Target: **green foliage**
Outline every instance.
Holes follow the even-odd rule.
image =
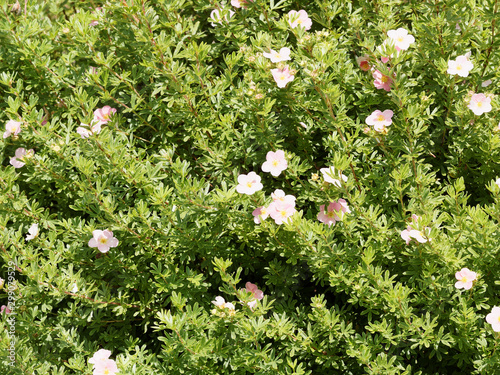
[[[0,5],[0,55],[1,125],[13,120],[22,122],[21,132],[0,141],[0,276],[7,281],[0,293],[0,305],[8,305],[8,267],[15,263],[15,366],[11,366],[7,350],[11,344],[7,314],[2,316],[0,367],[2,374],[92,374],[88,360],[100,348],[110,349],[121,374],[500,374],[500,336],[484,318],[499,301],[497,289],[500,282],[500,187],[494,182],[500,175],[499,98],[500,67],[499,1],[451,0],[249,1],[244,8],[234,8],[228,0],[128,0],[107,2],[54,0]],[[255,225],[251,211],[271,202],[270,194],[277,188],[296,197],[296,212],[288,223],[279,226],[269,218]],[[295,79],[279,89],[269,70],[278,66],[261,54],[289,46]],[[317,221],[320,205],[344,198],[352,211],[332,227]],[[83,139],[75,129],[92,121],[94,111],[107,105],[118,110],[98,133]],[[406,28],[416,41],[407,51],[379,50],[390,29]],[[360,70],[355,58],[366,54],[374,68],[395,79],[390,92],[374,88],[372,73]],[[376,109],[395,112],[387,134],[364,131],[366,118]],[[261,171],[267,152],[284,149],[289,167],[277,178]],[[111,230],[120,243],[105,254],[87,245],[94,230]],[[263,189],[250,196],[236,192],[238,176],[253,171],[262,176]],[[410,223],[412,213],[418,215],[420,229],[429,227],[427,243],[406,242],[400,236]],[[447,74],[448,61],[469,52],[474,67],[467,78]],[[491,94],[493,111],[477,116],[467,107],[472,93]],[[287,12],[305,8],[314,23],[310,30],[289,27]],[[455,273],[465,266],[479,275],[471,290],[455,289]],[[349,178],[341,187],[325,183],[319,169],[334,166]],[[36,152],[17,170],[8,162],[19,146]],[[244,289],[246,281],[255,283],[265,294],[253,309],[247,305],[254,297]],[[235,306],[234,314],[211,303],[219,295]],[[32,223],[39,224],[40,234],[29,242],[25,238]],[[221,24],[209,17],[214,8],[221,9]],[[384,55],[394,55],[386,65],[379,61]]]

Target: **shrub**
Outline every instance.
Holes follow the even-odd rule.
[[[3,280],[1,362],[8,374],[99,374],[119,370],[119,374],[494,374],[500,372],[498,307],[500,194],[499,79],[498,0],[399,1],[183,0],[94,2],[57,1],[2,4],[0,79],[3,99],[0,123],[5,124],[0,175],[0,249]]]

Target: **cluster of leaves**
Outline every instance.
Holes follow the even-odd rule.
[[[476,117],[467,107],[470,91],[497,94],[500,77],[499,0],[455,0],[247,1],[244,7],[233,9],[229,1],[199,0],[111,0],[107,2],[55,0],[0,5],[0,52],[1,122],[22,121],[22,132],[0,141],[0,265],[6,274],[8,262],[16,262],[16,364],[10,366],[6,315],[2,315],[0,367],[11,374],[92,374],[88,359],[100,348],[111,349],[121,374],[362,374],[492,374],[500,372],[499,337],[483,319],[500,300],[496,289],[500,282],[500,188],[494,182],[500,175],[499,99],[492,99],[493,111]],[[269,219],[256,226],[251,211],[265,203],[274,188],[296,196],[296,213],[289,224],[277,225]],[[290,47],[295,79],[279,89],[270,71],[273,66],[261,53]],[[412,47],[383,64],[377,51],[391,29],[405,28],[416,38]],[[319,206],[340,198],[346,199],[352,212],[331,228],[317,221]],[[99,133],[83,139],[75,130],[82,123],[89,124],[95,110],[107,104],[118,111]],[[364,134],[365,120],[376,108],[395,112],[387,135]],[[420,216],[421,225],[431,227],[430,242],[406,244],[400,235],[414,213]],[[391,91],[375,89],[371,73],[358,68],[356,56],[367,55],[381,72],[395,77]],[[277,178],[260,171],[268,151],[285,150],[289,167]],[[120,245],[103,254],[87,245],[94,230],[112,230]],[[236,193],[237,176],[252,171],[262,176],[263,190],[249,196]],[[447,74],[447,62],[470,51],[474,67],[467,79]],[[341,188],[322,183],[318,170],[333,165],[349,178]],[[466,266],[479,275],[471,291],[455,290],[455,272]],[[289,27],[288,11],[306,9],[314,24],[310,30]],[[224,317],[214,314],[212,301],[219,294],[236,305],[236,314]],[[19,146],[36,151],[23,168],[15,169],[8,162]],[[266,294],[253,310],[247,306],[250,296],[241,290],[249,280]],[[212,27],[211,10],[225,8],[236,12]],[[24,238],[32,223],[39,223],[40,234],[29,242]],[[0,304],[7,304],[7,292],[1,290]],[[481,84],[488,79],[494,83],[485,89]]]

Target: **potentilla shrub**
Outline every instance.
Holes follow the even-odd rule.
[[[0,20],[1,158],[0,180],[1,374],[500,374],[500,123],[498,91],[500,79],[499,2],[495,0],[397,1],[188,0],[56,1],[3,2]]]

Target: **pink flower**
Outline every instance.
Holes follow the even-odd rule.
[[[222,15],[225,14],[224,19],[227,23],[231,17],[235,14],[235,12],[231,10],[227,11],[223,9],[219,11],[219,9],[213,9],[210,15],[210,19],[214,20],[215,22],[216,23],[211,22],[212,27],[216,27],[217,25],[215,24],[222,24]]]
[[[498,178],[495,183],[496,183],[499,188],[500,188],[500,178]],[[499,126],[500,128],[500,124],[499,122]]]
[[[326,182],[331,183],[338,187],[341,187],[341,183],[340,179],[345,182],[349,179],[339,171],[336,171],[334,166],[327,168],[321,168],[320,171],[323,175],[325,183]],[[339,179],[335,178],[333,177],[338,177]]]
[[[492,310],[486,317],[487,324],[488,323],[492,325],[492,327],[493,331],[498,332],[500,332],[500,307],[495,306]]]
[[[295,203],[296,197],[292,195],[285,195],[284,191],[280,189],[276,189],[271,195],[273,202],[289,203],[295,206]]]
[[[98,120],[97,121],[95,117],[94,118],[91,122],[91,124],[90,129],[84,128],[90,126],[82,123],[81,125],[86,127],[77,127],[76,132],[81,135],[82,139],[84,138],[88,138],[90,135],[95,134],[99,134],[101,131],[101,125],[106,123]]]
[[[242,8],[240,7],[246,8],[246,3],[247,5],[248,1],[254,1],[252,0],[231,0],[231,5],[232,5],[237,8]]]
[[[374,129],[378,132],[387,132],[386,126],[390,126],[392,123],[393,110],[386,110],[382,112],[379,110],[375,110],[371,115],[367,117],[365,121],[367,125],[374,126]]]
[[[20,168],[24,166],[26,162],[24,162],[27,158],[31,158],[34,154],[34,150],[32,149],[31,149],[27,151],[23,148],[17,148],[15,152],[15,156],[10,159],[10,164],[16,168]]]
[[[405,240],[407,245],[408,245],[412,238],[421,243],[424,243],[431,240],[427,237],[429,236],[431,230],[429,227],[425,227],[423,232],[413,228],[418,226],[418,220],[421,218],[413,213],[412,218],[412,224],[408,225],[406,229],[401,232],[401,237]]]
[[[370,58],[368,55],[364,55],[356,58],[356,61],[361,70],[366,71],[370,70],[371,68],[371,67],[369,63]]]
[[[257,285],[247,282],[245,285],[245,289],[248,293],[249,291],[255,299],[247,303],[248,306],[252,309],[254,308],[257,303],[257,300],[262,300],[264,296],[263,292],[262,291],[258,289]]]
[[[374,84],[377,89],[383,89],[386,91],[390,91],[393,80],[388,76],[382,74],[379,70],[375,70],[372,74],[372,75],[374,79]]]
[[[4,139],[10,136],[11,135],[18,135],[21,131],[21,122],[19,122],[12,120],[8,120],[5,126],[5,132],[3,133],[3,137]]]
[[[411,44],[415,42],[415,38],[411,35],[408,34],[408,31],[403,28],[399,28],[396,30],[390,30],[386,33],[391,39],[394,43],[395,46],[401,50],[407,50]]]
[[[294,207],[295,205],[288,202],[284,202],[277,200],[269,205],[268,209],[270,216],[274,219],[276,224],[280,225],[284,223],[288,223],[290,218],[296,211]]]
[[[120,242],[113,236],[113,232],[109,230],[103,230],[105,231],[97,230],[93,230],[93,238],[89,239],[88,246],[91,247],[97,247],[100,252],[104,253],[108,252],[111,247],[116,247]]]
[[[458,281],[455,283],[455,287],[459,289],[463,289],[467,290],[471,289],[473,285],[473,280],[474,282],[477,278],[477,273],[471,271],[467,268],[462,268],[461,271],[456,272],[455,276]]]
[[[99,363],[101,363],[107,360],[111,354],[111,351],[104,349],[100,349],[95,353],[94,353],[93,357],[89,359],[89,363],[96,365]]]
[[[491,98],[486,96],[487,95],[480,93],[482,94],[473,94],[470,100],[468,107],[470,109],[474,112],[475,115],[480,115],[487,112],[491,111],[492,107],[490,103],[491,103]]]
[[[0,290],[3,288],[5,280],[0,277]]]
[[[264,52],[263,55],[265,57],[271,59],[271,62],[275,63],[288,60],[291,60],[290,55],[290,49],[286,47],[282,47],[279,52],[277,52],[271,49],[269,53]]]
[[[491,80],[487,80],[483,82],[482,82],[481,86],[484,87],[488,87],[492,82]]]
[[[117,365],[115,361],[111,359],[107,359],[95,365],[93,372],[93,375],[113,375],[119,372]]]
[[[292,28],[296,28],[297,26],[301,26],[305,28],[305,30],[309,30],[310,29],[312,25],[312,21],[308,16],[307,12],[304,10],[299,10],[298,12],[294,10],[293,10],[288,13],[288,21],[291,27]]]
[[[330,202],[326,211],[325,210],[325,205],[320,205],[320,211],[317,216],[318,220],[330,226],[335,225],[336,221],[342,221],[345,213],[349,213],[351,212],[348,207],[347,202],[343,199],[339,199],[338,201],[334,201]]]
[[[98,25],[99,22],[96,20],[92,20],[89,25],[93,27],[94,26]]]
[[[26,240],[28,241],[32,240],[38,236],[39,232],[38,224],[34,223],[35,224],[32,224],[28,231],[30,233],[26,236]]]
[[[110,119],[111,115],[116,113],[118,111],[114,108],[109,107],[111,106],[104,106],[103,108],[97,109],[94,112],[94,121],[103,123],[104,124],[111,120]]]
[[[287,168],[287,162],[285,158],[285,154],[283,150],[279,150],[275,152],[269,151],[266,156],[266,162],[263,163],[262,167],[262,171],[266,172],[270,172],[274,177],[279,176],[281,172]]]
[[[279,88],[284,88],[288,82],[293,81],[294,77],[295,76],[291,74],[288,66],[286,66],[282,69],[277,69],[279,68],[271,69],[271,72],[273,76],[273,77],[277,84]]]
[[[252,214],[254,217],[254,221],[256,224],[260,224],[261,222],[261,220],[265,220],[269,215],[268,208],[267,208],[263,206],[262,207],[256,208],[252,213]]]
[[[261,178],[254,172],[250,172],[248,175],[242,174],[238,176],[238,181],[239,185],[237,185],[236,189],[238,193],[243,194],[251,195],[263,188],[263,186],[261,182]]]
[[[2,305],[0,309],[0,314],[3,314],[5,312],[6,314],[10,314],[12,312],[6,305]]]
[[[466,77],[470,74],[469,73],[473,68],[473,64],[469,60],[467,56],[465,56],[467,55],[457,56],[456,60],[449,60],[448,63],[448,67],[447,72],[451,75],[458,75],[462,77]]]

